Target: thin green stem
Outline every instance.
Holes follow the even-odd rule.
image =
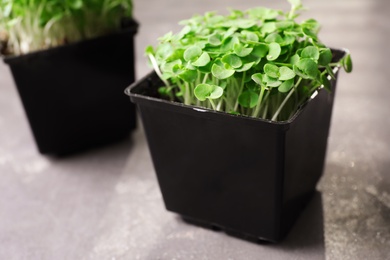
[[[185,85],[184,99],[184,103],[187,105],[190,105],[191,104],[190,87],[188,82],[185,82],[184,86]]]
[[[268,111],[268,107],[269,105],[267,101],[265,104],[265,106],[262,117],[264,119],[266,119],[266,116]]]
[[[213,109],[213,110],[217,110],[216,107],[216,106],[212,99],[209,99],[209,101]]]
[[[170,85],[167,80],[165,80],[160,70],[157,62],[155,58],[152,54],[148,54],[148,56],[156,73],[158,76],[163,82],[166,86],[169,86]]]
[[[222,102],[223,104],[223,100],[221,97],[220,102],[219,100],[217,107],[216,105],[216,110],[219,111],[221,110]]]
[[[202,81],[202,84],[205,84],[207,81],[209,74],[210,73],[206,73]]]
[[[271,120],[274,121],[275,121],[281,111],[288,100],[294,92],[295,90],[295,88],[292,88],[286,97],[283,101],[281,105],[280,105],[278,109],[273,116]]]
[[[295,19],[294,18],[295,12],[297,7],[294,5],[292,5],[291,9],[288,15],[288,19],[291,20]]]
[[[328,66],[332,67],[336,67],[340,66],[340,63],[338,62],[334,62],[336,63],[329,63]],[[321,67],[323,67],[322,65]]]
[[[314,92],[316,90],[321,86],[315,86],[309,90],[309,96],[311,96]]]
[[[262,99],[264,94],[265,88],[264,86],[261,86],[260,94],[258,100],[256,107],[252,115],[254,117],[258,117],[259,115],[260,110],[262,103]]]
[[[236,101],[234,107],[234,111],[238,111],[237,110],[239,104],[238,101],[238,99],[242,92],[244,87],[245,81],[246,71],[243,72],[243,77],[242,79],[240,88],[237,94]]]
[[[273,121],[275,121],[281,111],[291,96],[294,92],[296,88],[300,83],[302,80],[302,78],[300,77],[295,85],[290,91],[283,101],[282,103],[277,110],[271,119]]]
[[[293,64],[288,63],[274,62],[273,64],[281,66],[285,66],[291,68],[293,67]]]

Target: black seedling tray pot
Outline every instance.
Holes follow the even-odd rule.
[[[123,93],[124,89],[134,81],[135,74],[134,55],[134,37],[137,32],[138,24],[131,19],[121,31],[100,37],[49,49],[18,56],[5,56],[3,61],[9,65],[37,145],[40,153],[45,154],[68,154],[93,147],[110,143],[127,137],[136,126],[136,118],[135,107]]]
[[[251,240],[262,240],[278,242],[286,235],[304,207],[313,195],[323,170],[335,91],[336,80],[332,80],[332,92],[320,90],[317,96],[305,104],[291,120],[283,122],[273,122],[265,120],[233,115],[185,105],[160,99],[157,90],[162,84],[153,72],[141,80],[129,87],[126,91],[139,110],[146,134],[151,154],[166,208],[183,216],[185,220],[201,225],[224,230],[228,233]],[[334,51],[338,56],[342,56],[343,52]]]

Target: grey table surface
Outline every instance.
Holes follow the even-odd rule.
[[[19,98],[8,67],[0,62],[0,259],[220,259],[390,259],[390,91],[389,80],[390,4],[389,0],[313,0],[304,2],[310,10],[302,18],[315,17],[323,26],[321,40],[331,47],[347,47],[352,53],[355,65],[353,74],[341,73],[339,80],[325,170],[316,195],[302,214],[286,239],[280,244],[257,244],[231,237],[221,232],[212,231],[186,224],[176,215],[165,210],[158,186],[142,126],[137,129],[128,140],[110,146],[88,151],[64,158],[56,158],[40,155],[37,151]],[[178,21],[209,10],[225,12],[227,6],[242,9],[260,5],[288,9],[286,1],[180,0],[135,0],[135,18],[141,23],[136,39],[137,47],[136,66],[138,79],[150,71],[143,53],[144,46],[155,43],[158,37],[169,31],[179,31]]]

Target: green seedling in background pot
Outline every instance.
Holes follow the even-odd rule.
[[[120,29],[120,18],[132,18],[132,0],[65,0],[0,0],[0,53],[17,55],[31,52],[85,39],[100,36]]]
[[[170,100],[183,102],[187,105],[193,105],[220,111],[276,121],[289,120],[304,103],[320,88],[330,89],[335,67],[341,67],[349,73],[353,68],[349,53],[338,62],[332,62],[332,51],[318,40],[319,24],[316,20],[310,19],[300,22],[295,21],[303,7],[300,0],[289,0],[292,8],[288,12],[260,7],[244,11],[233,10],[226,16],[211,12],[181,22],[183,29],[177,34],[168,33],[160,39],[160,44],[156,47],[148,46],[145,51],[154,69],[165,85],[160,88],[160,93]]]

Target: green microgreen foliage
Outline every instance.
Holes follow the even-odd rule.
[[[281,52],[281,46],[276,42],[270,42],[268,46],[269,48],[269,52],[267,56],[267,58],[269,61],[273,61],[277,59],[279,56]]]
[[[226,79],[232,76],[235,72],[233,69],[226,68],[225,66],[221,66],[217,64],[213,64],[212,66],[212,70],[211,71],[213,76],[218,79],[223,80],[221,79]]]
[[[296,74],[295,75],[294,71],[289,68],[285,66],[284,66],[279,69],[279,80],[285,81],[288,80],[295,78]]]
[[[342,67],[349,73],[352,69],[352,62],[349,54],[337,61],[333,61],[332,51],[319,41],[318,34],[320,26],[316,20],[309,19],[299,23],[295,20],[304,9],[300,0],[288,0],[292,8],[287,12],[260,7],[250,9],[246,11],[232,10],[230,14],[225,16],[211,12],[180,22],[185,27],[176,35],[170,33],[159,39],[161,43],[155,48],[147,47],[146,52],[156,72],[165,84],[160,90],[161,95],[171,100],[183,102],[188,105],[193,105],[226,112],[235,115],[242,115],[262,118],[277,121],[288,120],[306,100],[310,98],[315,91],[323,87],[331,92],[331,80],[334,76],[333,67]]]
[[[264,71],[267,76],[274,78],[279,78],[279,67],[270,63],[267,63],[264,67]]]
[[[316,62],[309,58],[304,58],[300,60],[294,65],[295,73],[297,74],[301,77],[305,79],[316,79],[318,72],[318,66]]]
[[[197,67],[202,67],[207,65],[210,61],[211,60],[209,54],[207,52],[203,52],[199,58],[191,64]]]
[[[0,0],[0,52],[11,54],[22,54],[37,50],[43,49],[98,36],[114,31],[118,30],[120,26],[121,18],[132,18],[132,0],[34,0]]]
[[[201,101],[205,101],[207,99],[216,99],[222,96],[223,92],[223,88],[220,87],[215,85],[207,84],[199,84],[195,89],[194,94],[195,92],[195,96]]]
[[[183,56],[185,61],[189,61],[197,59],[202,53],[202,49],[200,47],[196,46],[189,47],[191,48],[186,49]]]
[[[351,58],[350,54],[347,54],[345,58],[342,61],[343,66],[346,72],[351,72],[353,67]]]
[[[243,92],[240,94],[238,101],[241,106],[245,108],[253,108],[257,105],[258,99],[258,94],[252,91],[247,90]]]

